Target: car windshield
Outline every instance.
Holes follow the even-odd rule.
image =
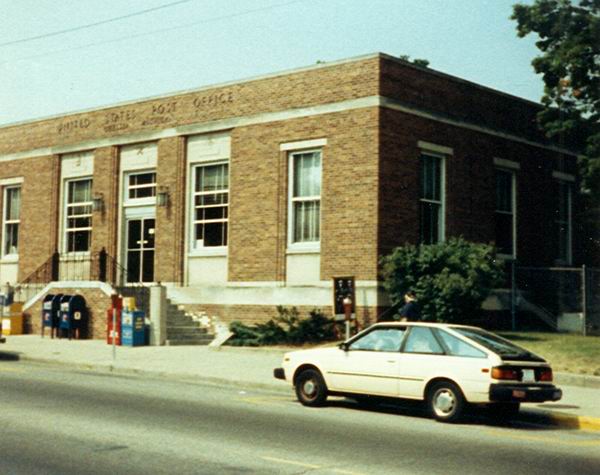
[[[504,359],[514,359],[534,361],[545,361],[524,349],[494,334],[481,329],[471,328],[452,327],[453,330],[466,337],[476,342],[499,355]]]

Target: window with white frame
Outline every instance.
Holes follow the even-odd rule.
[[[148,171],[147,172],[133,173],[129,174],[127,180],[127,199],[132,200],[148,198],[152,198],[156,196],[156,173]]]
[[[320,241],[321,177],[321,150],[294,152],[289,154],[290,172],[290,245],[317,245]]]
[[[3,235],[2,256],[14,256],[18,255],[19,239],[20,214],[21,202],[21,187],[5,187],[4,194],[3,227]]]
[[[516,229],[516,180],[514,171],[500,169],[496,169],[495,176],[496,205],[495,210],[495,243],[498,254],[512,257],[516,257],[515,249]]]
[[[554,207],[554,219],[555,239],[557,244],[556,251],[556,257],[559,262],[566,264],[571,264],[572,258],[572,247],[571,243],[572,235],[571,225],[572,215],[572,185],[564,181],[555,181],[555,189],[553,194],[555,202]]]
[[[422,153],[420,160],[420,242],[423,244],[434,244],[444,240],[444,156],[427,153]]]
[[[227,162],[199,165],[193,166],[193,216],[192,247],[196,250],[223,247],[227,246],[228,234],[229,175],[229,167]]]
[[[89,252],[91,244],[92,220],[92,179],[68,180],[65,185],[65,234],[64,245],[66,253],[83,252]]]

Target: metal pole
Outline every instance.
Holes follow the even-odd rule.
[[[117,310],[114,306],[113,308],[112,317],[112,356],[113,362],[116,361],[116,320]]]
[[[514,259],[511,263],[511,323],[512,331],[516,331],[516,272],[516,267]]]
[[[587,277],[587,271],[585,263],[582,267],[582,314],[583,332],[583,336],[587,336],[587,281],[586,283]]]

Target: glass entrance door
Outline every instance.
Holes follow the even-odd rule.
[[[154,282],[154,264],[155,242],[155,218],[136,218],[127,220],[127,246],[126,253],[127,283],[150,282]]]

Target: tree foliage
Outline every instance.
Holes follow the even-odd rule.
[[[531,61],[535,71],[543,77],[545,87],[542,102],[547,108],[538,117],[548,136],[558,137],[568,143],[585,144],[585,156],[581,161],[585,188],[592,192],[595,202],[600,204],[600,0],[537,0],[531,5],[516,4],[513,8],[512,20],[516,20],[519,38],[533,33],[538,35],[537,47],[542,53]]]
[[[429,67],[429,63],[430,64],[428,60],[419,58],[411,59],[409,55],[400,55],[398,58],[424,68],[425,68]]]
[[[404,294],[409,290],[415,291],[421,310],[422,319],[430,321],[455,322],[465,322],[477,317],[481,310],[481,305],[492,289],[501,284],[503,276],[502,265],[495,258],[495,251],[492,246],[469,242],[461,238],[452,238],[445,242],[432,245],[408,245],[396,248],[392,253],[382,259],[382,271],[385,289],[394,305],[401,305]]]

